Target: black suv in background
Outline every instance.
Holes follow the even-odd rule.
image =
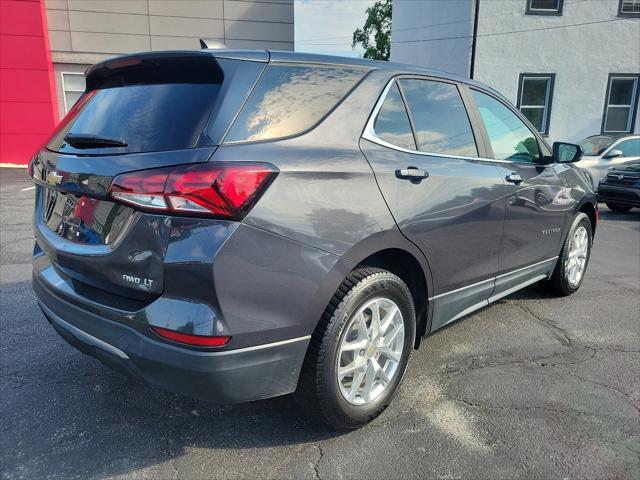
[[[95,65],[86,72],[86,91],[29,167],[37,188],[32,283],[42,310],[57,332],[75,347],[113,367],[158,386],[198,398],[224,402],[241,402],[296,392],[304,405],[338,428],[355,428],[373,419],[388,406],[403,376],[411,352],[429,333],[523,287],[541,281],[560,296],[576,292],[584,277],[598,216],[596,199],[587,175],[572,164],[581,157],[578,145],[555,143],[552,151],[516,108],[490,88],[465,78],[390,63],[280,52],[207,50],[195,52],[157,52],[118,57]]]
[[[634,207],[640,208],[640,160],[637,160],[624,163],[620,165],[610,168],[600,182],[598,189],[598,196],[599,200],[605,202],[608,208],[615,212],[624,213],[628,212]]]

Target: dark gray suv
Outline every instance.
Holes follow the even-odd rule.
[[[584,278],[597,219],[597,204],[588,175],[571,164],[580,158],[579,146],[556,143],[552,151],[519,112],[495,91],[465,78],[389,63],[279,52],[206,50],[144,53],[111,59],[87,69],[86,91],[30,165],[30,172],[37,185],[32,283],[43,312],[58,333],[72,345],[112,367],[153,384],[189,396],[221,402],[241,402],[291,393],[336,428],[356,428],[376,417],[388,406],[403,376],[411,352],[429,333],[525,286],[542,281],[561,296],[576,292]]]

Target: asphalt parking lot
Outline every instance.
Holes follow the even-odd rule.
[[[414,354],[401,391],[388,411],[372,424],[356,432],[338,435],[299,414],[289,397],[235,406],[214,405],[163,392],[113,373],[97,361],[74,350],[56,335],[39,310],[30,286],[33,191],[24,170],[0,169],[0,470],[3,478],[297,478],[628,478],[640,478],[640,209],[626,215],[614,214],[601,205],[601,219],[586,280],[579,292],[569,298],[551,298],[535,286],[516,293],[427,339]]]

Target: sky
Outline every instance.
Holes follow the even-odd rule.
[[[294,8],[295,16],[295,51],[357,57],[361,57],[364,51],[360,48],[352,49],[351,45],[354,29],[363,27],[366,17],[366,9],[373,4],[376,0],[294,0],[295,4]]]

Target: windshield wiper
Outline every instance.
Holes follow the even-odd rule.
[[[75,134],[69,133],[64,137],[64,141],[75,148],[81,149],[98,148],[121,147],[126,147],[127,143],[121,140],[108,138],[90,134]]]

